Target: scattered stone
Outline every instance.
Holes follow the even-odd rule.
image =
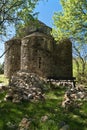
[[[31,123],[32,122],[28,120],[30,119],[24,118],[23,118],[19,124],[19,130],[29,130],[29,128]]]
[[[44,116],[42,116],[41,119],[42,122],[46,122],[48,120],[48,116],[46,115]]]
[[[23,71],[20,71],[18,72],[12,76],[11,80],[9,84],[9,90],[7,94],[8,95],[6,95],[4,100],[9,100],[13,102],[17,102],[15,103],[25,101],[36,100],[34,101],[40,100],[44,100],[44,87],[45,81],[42,79],[37,75],[36,74]]]
[[[58,81],[52,80],[51,79],[50,82],[48,82],[50,81],[48,79],[47,81],[49,84],[50,83],[52,84],[50,85],[54,85],[53,88],[59,88],[57,87],[61,86],[61,88],[67,87],[72,88],[73,87],[73,83],[71,82],[64,81],[60,80],[62,81],[56,80]]]
[[[12,101],[13,97],[12,94],[6,94],[5,98],[4,99],[5,102],[7,100]]]
[[[86,100],[87,98],[87,91],[83,88],[69,88],[66,93],[65,93],[63,102],[62,103],[62,107],[65,108],[69,108],[71,106],[75,106],[76,107],[80,106],[78,102],[77,104],[77,101],[82,100]]]
[[[9,129],[10,130],[16,130],[17,128],[17,124],[15,123],[13,123],[9,121],[9,122],[6,123],[6,124]]]

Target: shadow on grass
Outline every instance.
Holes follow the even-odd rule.
[[[16,103],[8,102],[1,102],[0,105],[0,130],[17,130],[19,122],[25,117],[28,117],[32,122],[31,130],[59,130],[59,125],[61,121],[63,121],[70,126],[70,130],[86,130],[87,128],[87,113],[86,115],[87,109],[87,103],[85,102],[81,108],[75,108],[70,110],[66,110],[61,107],[61,98],[63,97],[65,89],[58,89],[54,90],[52,89],[47,93],[49,96],[51,92],[53,95],[53,99],[48,98],[47,97],[45,101],[31,102],[25,102],[14,104]],[[41,122],[41,117],[46,115],[48,116],[48,120],[45,122]],[[16,125],[16,127],[9,127],[8,124],[9,122]],[[57,98],[55,100],[54,97],[56,94]]]

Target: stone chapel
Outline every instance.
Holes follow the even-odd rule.
[[[6,42],[5,45],[6,54],[5,57],[4,72],[5,76],[9,78],[16,72],[20,70],[23,71],[21,70],[25,71],[38,74],[40,76],[45,78],[50,77],[72,77],[72,43],[67,39],[68,40],[63,40],[59,43],[56,43],[56,42],[53,38],[50,33],[51,32],[51,28],[39,21],[31,23],[30,23],[28,27],[21,30],[20,33],[23,33],[23,36],[20,38],[13,38]]]

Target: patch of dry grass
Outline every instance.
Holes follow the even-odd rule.
[[[0,74],[0,83],[2,83],[6,85],[8,85],[8,78],[7,78],[2,74]]]

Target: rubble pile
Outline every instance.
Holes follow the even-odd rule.
[[[42,79],[37,75],[36,74],[23,71],[20,71],[18,72],[12,76],[11,80],[9,84],[9,91],[7,95],[5,96],[5,100],[11,100],[13,102],[27,101],[32,100],[37,100],[42,99],[43,101],[44,97],[44,85],[45,83],[43,79]]]
[[[77,87],[79,88],[69,88],[66,92],[64,96],[64,99],[62,103],[62,107],[67,108],[69,108],[71,106],[79,106],[79,104],[80,106],[79,101],[83,100],[87,100],[87,90],[83,89],[85,88],[81,88]]]

